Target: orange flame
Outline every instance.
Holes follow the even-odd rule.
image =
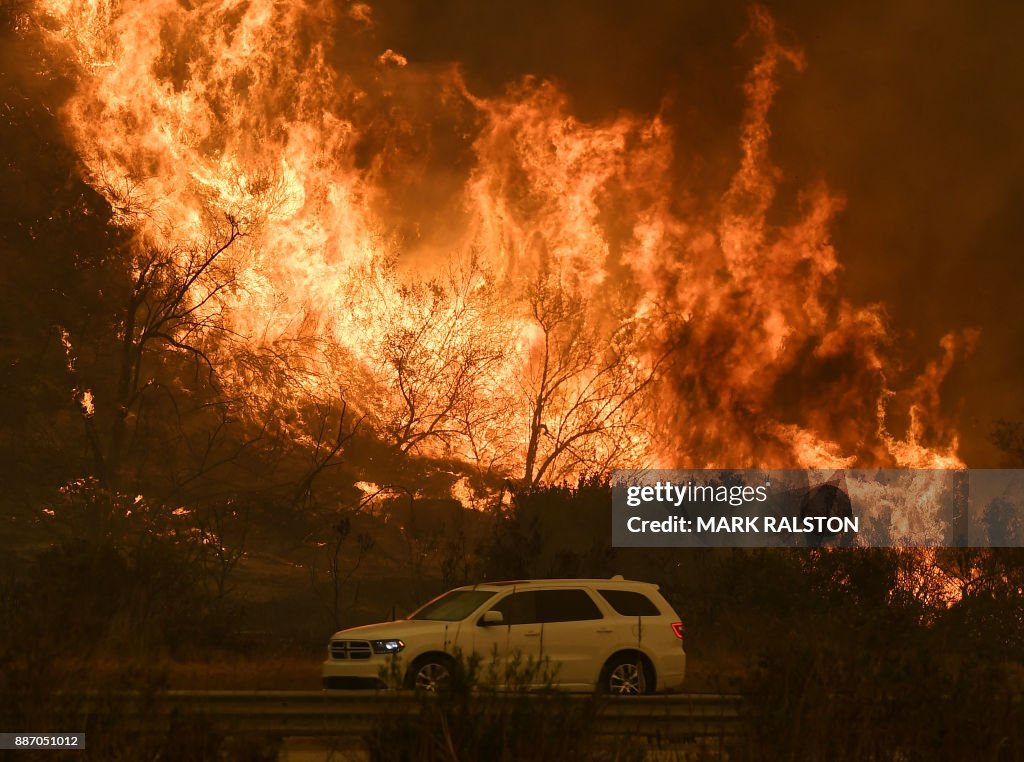
[[[292,385],[272,384],[234,351],[222,353],[223,377],[265,399],[325,394],[341,388],[401,450],[465,458],[516,476],[528,461],[551,462],[544,479],[615,466],[959,466],[956,434],[941,423],[937,388],[966,337],[944,338],[945,356],[903,389],[890,388],[899,375],[881,307],[852,305],[838,294],[839,260],[828,231],[844,201],[819,184],[803,191],[795,221],[780,225],[768,221],[781,173],[769,158],[769,116],[781,69],[805,66],[802,53],[779,42],[767,11],[753,8],[750,34],[762,51],[748,76],[738,169],[712,215],[685,214],[674,197],[672,128],[660,117],[623,116],[593,124],[578,120],[556,85],[527,79],[494,99],[473,95],[455,70],[425,72],[391,48],[372,55],[365,65],[376,74],[358,80],[332,63],[331,30],[373,26],[372,8],[359,1],[340,13],[323,1],[37,0],[36,10],[54,50],[65,49],[77,73],[76,89],[63,114],[89,179],[142,244],[172,250],[216,237],[226,215],[247,234],[229,253],[238,281],[215,304],[248,350],[298,348],[289,357]],[[453,197],[435,204],[449,233],[421,252],[405,251],[396,186],[428,175],[424,129],[394,97],[409,82],[464,136],[466,170]],[[576,305],[556,329],[545,330],[529,294],[556,289],[560,305]],[[892,405],[902,403],[911,422],[903,438],[890,432]],[[555,366],[549,393],[542,416],[535,413],[546,383],[539,374]]]

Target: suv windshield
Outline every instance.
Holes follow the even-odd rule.
[[[410,615],[408,619],[417,620],[456,621],[462,620],[474,611],[487,600],[495,595],[493,591],[470,590],[456,590],[448,593],[428,603]]]

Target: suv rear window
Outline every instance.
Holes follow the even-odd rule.
[[[641,593],[625,590],[598,590],[600,594],[618,614],[625,616],[660,616],[661,612],[653,602]]]

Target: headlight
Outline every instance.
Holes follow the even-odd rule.
[[[371,641],[372,649],[375,654],[394,654],[399,652],[404,649],[405,645],[403,641],[399,639],[385,639],[383,640],[375,640]]]

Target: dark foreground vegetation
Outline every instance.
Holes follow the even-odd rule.
[[[458,656],[453,682],[436,696],[423,696],[420,710],[415,717],[397,715],[384,718],[365,741],[372,762],[403,762],[407,760],[442,762],[473,759],[500,762],[528,759],[544,762],[568,761],[629,762],[644,759],[645,743],[641,739],[618,736],[599,736],[601,697],[582,702],[570,700],[567,694],[530,688],[550,681],[550,667],[543,662],[516,661],[500,669],[486,659]],[[498,692],[492,688],[498,675],[505,687]]]
[[[1018,551],[765,550],[663,551],[609,550],[601,525],[608,517],[608,490],[600,482],[521,493],[511,507],[483,516],[448,575],[443,553],[420,566],[423,596],[466,581],[515,577],[623,574],[657,581],[685,621],[693,689],[747,693],[750,736],[717,744],[735,760],[1024,760],[1024,595],[1024,566]],[[277,608],[306,601],[307,622],[258,622],[245,606],[246,559],[232,572],[240,583],[220,588],[203,572],[202,545],[186,533],[133,533],[124,528],[121,535],[63,541],[5,573],[2,594],[0,715],[6,728],[86,730],[95,759],[257,759],[273,752],[273,740],[221,738],[200,725],[184,723],[165,738],[131,738],[117,720],[116,704],[101,697],[129,688],[154,697],[170,683],[178,660],[244,660],[256,675],[278,655],[308,654],[312,667],[331,628],[333,590],[313,587],[300,575]],[[473,693],[470,678],[413,721],[390,719],[366,742],[375,759],[632,759],[637,747],[596,740],[597,713],[549,695]],[[343,626],[388,616],[392,599],[367,576],[359,605],[342,611]],[[345,564],[389,546],[387,521],[366,521],[362,530],[382,539],[369,551],[346,539]],[[252,687],[282,687],[256,677]],[[591,529],[564,532],[565,521]],[[314,668],[305,687],[316,689]],[[84,701],[81,689],[99,692]],[[396,554],[393,573],[404,571]]]

